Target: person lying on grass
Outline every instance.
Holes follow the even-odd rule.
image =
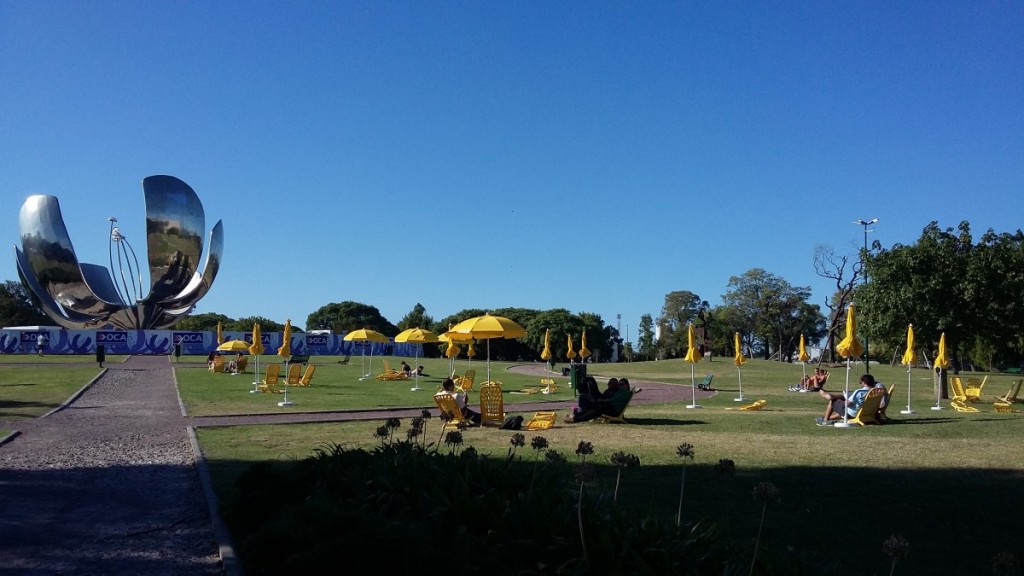
[[[824,390],[819,391],[820,396],[827,400],[824,416],[816,418],[816,423],[820,426],[830,425],[843,418],[844,410],[847,416],[855,417],[860,407],[870,390],[875,387],[875,381],[873,375],[865,374],[860,377],[861,387],[851,393],[848,400],[843,393],[831,393]]]

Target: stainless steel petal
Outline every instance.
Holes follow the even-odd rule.
[[[84,329],[96,327],[99,323],[99,319],[91,316],[80,314],[72,310],[66,310],[58,304],[36,280],[29,266],[27,259],[21,250],[15,247],[17,270],[22,284],[35,304],[40,308],[55,322],[59,325],[69,329]]]
[[[175,297],[164,301],[164,306],[170,314],[174,314],[173,308],[182,308],[191,309],[197,301],[206,295],[210,289],[219,269],[222,258],[224,242],[222,221],[219,220],[211,231],[206,260],[201,273],[197,272],[185,290]]]
[[[199,264],[203,246],[203,232],[205,228],[205,214],[198,196],[186,183],[172,176],[160,175],[147,177],[143,181],[147,214],[147,240],[151,287],[150,294],[143,299],[148,303],[159,302],[174,297],[184,291],[194,275]]]
[[[98,297],[89,286],[80,267],[64,223],[57,198],[46,195],[35,195],[29,197],[22,206],[19,221],[23,254],[20,261],[26,275],[31,275],[41,290],[66,311],[73,311],[86,317],[104,318],[119,308],[120,302],[108,302]]]

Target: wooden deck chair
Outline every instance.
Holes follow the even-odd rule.
[[[216,373],[223,373],[225,369],[225,364],[224,357],[220,355],[215,355],[212,365],[208,370]]]
[[[337,362],[340,364],[346,365],[349,364],[349,363],[351,356],[350,354],[346,354],[342,359]]]
[[[879,423],[876,417],[880,406],[881,401],[886,391],[881,388],[873,388],[868,393],[854,418],[848,420],[849,425],[856,424],[860,426],[864,426],[868,424],[875,424]]]
[[[993,405],[996,412],[1005,413],[1019,413],[1023,411],[1015,409],[1012,403],[996,401]]]
[[[972,413],[976,413],[981,410],[967,404],[965,400],[955,398],[950,400],[950,404],[955,410],[959,412]]]
[[[626,424],[627,422],[624,416],[625,412],[628,407],[630,402],[637,392],[634,388],[631,392],[626,404],[618,415],[613,415],[601,414],[595,419],[592,421],[603,423],[619,423]]]
[[[481,386],[479,391],[480,403],[481,425],[488,425],[501,426],[504,422],[505,415],[503,407],[503,395],[500,383],[494,382],[487,382]]]
[[[288,370],[286,378],[286,382],[288,386],[297,386],[301,377],[302,368],[301,364],[289,364]]]
[[[284,393],[278,386],[280,370],[280,366],[276,364],[271,364],[268,367],[264,378],[257,387],[258,390],[270,393]]]
[[[1017,398],[1019,394],[1023,380],[1018,379],[1012,383],[1008,392],[1004,395],[996,398],[999,402],[1011,404],[1017,402]]]
[[[702,381],[697,383],[697,388],[703,390],[711,390],[711,386],[713,378],[713,374],[707,374]]]
[[[557,391],[557,386],[554,378],[541,378],[540,383],[543,388],[541,389],[541,393],[545,394],[549,394],[553,393]]]
[[[980,397],[984,386],[988,379],[988,374],[980,382],[975,378],[968,378],[964,390],[967,402],[976,402],[980,401]]]
[[[461,391],[472,391],[476,373],[476,369],[469,369],[461,376],[454,379],[455,384],[457,389]]]
[[[951,401],[958,401],[962,402],[966,400],[966,393],[961,378],[957,376],[951,376],[949,380],[952,391],[952,396]]]
[[[310,383],[315,371],[316,366],[310,362],[307,366],[302,376],[295,385],[305,387],[309,387]]]
[[[468,419],[464,418],[462,411],[458,404],[454,395],[444,392],[434,394],[434,400],[442,416],[443,425],[442,431],[449,426],[455,427],[461,422]],[[451,415],[451,418],[446,421],[445,415]]]
[[[239,360],[237,361],[236,366],[236,373],[245,373],[248,362],[248,356],[244,356]]]

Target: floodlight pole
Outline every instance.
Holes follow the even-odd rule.
[[[859,219],[853,223],[863,226],[864,236],[864,251],[861,259],[864,276],[864,280],[863,285],[867,285],[868,277],[866,266],[866,261],[868,249],[867,235],[869,231],[867,227],[878,222],[878,218],[874,218],[867,220]],[[870,362],[869,349],[868,332],[865,326],[864,336],[865,352],[864,351],[865,365],[865,372],[870,374]]]

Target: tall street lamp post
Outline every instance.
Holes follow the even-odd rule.
[[[863,285],[866,285],[868,278],[866,266],[866,260],[868,252],[867,233],[874,230],[868,230],[868,226],[872,225],[878,222],[877,217],[866,221],[862,219],[852,222],[863,227],[864,235],[864,251],[862,257],[862,267],[864,274],[864,280]],[[865,373],[870,373],[870,367],[869,344],[867,330],[865,329],[864,339],[865,369]]]

